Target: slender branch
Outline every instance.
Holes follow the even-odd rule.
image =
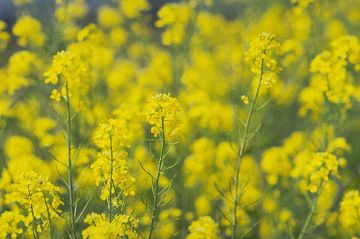
[[[314,215],[316,211],[317,207],[317,203],[321,193],[322,185],[323,184],[321,181],[319,190],[317,191],[315,196],[311,202],[310,209],[310,211],[303,226],[297,239],[303,239],[307,233],[308,233],[312,223]]]
[[[50,210],[49,206],[46,200],[46,196],[44,191],[43,193],[43,196],[45,205],[46,207],[48,220],[49,226],[49,234],[51,239],[53,239],[52,223],[51,217]]]
[[[159,195],[159,182],[161,174],[163,170],[164,160],[164,154],[166,141],[165,137],[164,126],[164,117],[162,117],[162,131],[160,155],[158,160],[157,163],[157,172],[155,180],[155,183],[153,179],[153,203],[151,213],[151,221],[150,230],[149,234],[148,239],[151,239],[152,237],[153,232],[156,226],[156,218],[158,213]]]
[[[234,239],[236,238],[237,216],[237,210],[240,197],[239,196],[239,184],[240,166],[244,153],[247,141],[248,141],[248,133],[255,108],[256,101],[258,97],[262,81],[264,69],[264,60],[262,59],[261,65],[261,69],[259,78],[254,98],[251,102],[250,108],[247,117],[247,119],[244,125],[244,129],[243,134],[241,139],[241,143],[238,154],[237,161],[236,169],[235,182],[235,192],[233,208],[233,220],[231,238]]]
[[[74,209],[74,195],[73,188],[74,190],[73,179],[73,170],[71,154],[71,142],[72,144],[71,137],[72,128],[71,121],[71,109],[69,91],[69,87],[67,79],[65,85],[66,91],[66,95],[67,115],[67,149],[68,155],[67,153],[68,159],[68,182],[69,188],[68,186],[69,192],[70,216],[70,222],[72,230],[72,235],[74,239],[76,239],[77,238],[76,233],[76,225]]]
[[[111,133],[109,133],[110,147],[110,167],[109,184],[109,190],[108,207],[109,220],[111,223],[112,219],[112,184],[113,166],[113,148],[112,137]]]
[[[39,239],[39,234],[37,230],[36,219],[34,212],[33,206],[34,205],[30,204],[30,209],[32,217],[32,228],[34,239]],[[31,197],[31,194],[29,184],[28,187],[28,196]]]

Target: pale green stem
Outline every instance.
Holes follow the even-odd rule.
[[[234,239],[236,238],[237,216],[237,210],[240,197],[239,196],[239,183],[240,167],[242,159],[244,155],[246,145],[248,137],[248,133],[253,115],[255,109],[255,105],[258,97],[262,81],[264,69],[264,60],[262,59],[261,65],[261,69],[259,78],[255,94],[251,102],[250,108],[247,117],[247,119],[244,126],[244,130],[243,134],[241,138],[241,143],[238,154],[237,161],[236,169],[235,182],[235,192],[233,208],[233,220],[231,238]]]
[[[78,238],[77,237],[76,232],[76,223],[74,209],[74,195],[73,188],[74,190],[73,179],[73,170],[71,154],[71,142],[72,144],[71,137],[72,128],[71,123],[71,107],[70,102],[69,87],[67,79],[65,85],[66,90],[66,94],[67,114],[67,142],[68,170],[68,184],[69,194],[70,214],[70,222],[72,231],[72,235],[74,239]]]
[[[112,136],[110,132],[109,136],[110,144],[110,167],[109,184],[109,190],[108,207],[109,220],[111,223],[112,219],[112,187],[113,181],[112,183],[113,167],[113,155]]]
[[[51,239],[53,239],[52,223],[51,217],[50,210],[49,206],[46,200],[45,192],[43,192],[43,196],[45,205],[46,207],[48,220],[49,226],[49,234]]]
[[[162,117],[162,131],[161,146],[159,159],[157,163],[157,173],[155,181],[155,183],[153,183],[153,202],[151,214],[151,222],[149,235],[148,239],[151,239],[156,226],[156,221],[158,212],[159,188],[159,182],[161,174],[163,170],[164,152],[166,140],[165,141],[164,122],[164,117]]]
[[[39,235],[37,230],[36,219],[33,208],[33,206],[34,205],[30,204],[30,209],[32,217],[32,227],[33,235],[35,239],[39,239]],[[30,191],[29,184],[28,186],[28,196],[31,197],[31,193]]]

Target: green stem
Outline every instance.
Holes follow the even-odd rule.
[[[244,155],[246,145],[247,141],[248,133],[253,115],[255,107],[256,101],[258,97],[262,81],[264,69],[264,60],[262,59],[261,65],[261,69],[259,78],[255,94],[253,99],[251,102],[250,108],[248,113],[246,122],[245,123],[244,130],[243,134],[241,138],[241,143],[240,148],[238,153],[236,169],[235,182],[235,195],[233,207],[233,220],[231,238],[234,239],[236,238],[237,216],[237,209],[240,197],[239,196],[239,183],[240,167],[242,159]]]
[[[322,186],[322,181],[320,184],[320,187],[312,201],[310,208],[310,211],[303,226],[297,239],[303,239],[307,233],[308,233],[311,226],[312,221],[315,213],[316,211],[317,206],[317,202],[319,198],[321,192]]]
[[[45,205],[46,206],[47,214],[49,225],[49,234],[51,239],[53,239],[52,223],[51,218],[50,209],[48,204],[46,200],[45,192],[43,192],[43,196]]]
[[[34,213],[33,206],[34,205],[30,204],[30,209],[32,217],[32,229],[34,238],[37,239],[39,238],[39,235],[37,230],[36,219]],[[28,195],[30,199],[31,195],[29,185],[28,186]]]
[[[157,162],[157,173],[156,177],[155,182],[152,187],[153,191],[153,202],[151,214],[151,222],[149,235],[148,239],[152,238],[153,231],[155,230],[157,214],[158,214],[159,188],[159,182],[161,174],[163,170],[164,154],[165,144],[166,144],[164,128],[164,117],[162,117],[162,128],[161,147],[159,159]]]
[[[69,87],[68,82],[67,80],[65,84],[66,89],[66,93],[67,113],[67,142],[68,170],[68,178],[69,186],[68,184],[69,194],[70,214],[70,223],[71,225],[73,238],[75,239],[77,238],[76,233],[76,223],[74,209],[74,195],[73,188],[74,190],[73,179],[73,169],[71,155],[71,142],[72,144],[71,137],[71,133],[72,129],[71,124],[71,109],[69,93]]]
[[[110,144],[110,173],[109,178],[110,176],[109,185],[109,190],[108,207],[109,220],[111,223],[112,219],[112,184],[113,166],[113,155],[112,136],[110,132],[109,136]]]

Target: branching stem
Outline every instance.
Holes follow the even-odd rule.
[[[148,239],[151,239],[153,234],[154,228],[155,230],[156,224],[157,216],[159,208],[159,183],[160,177],[163,171],[164,161],[164,155],[166,143],[164,128],[164,117],[162,117],[162,121],[161,140],[161,145],[160,154],[159,158],[157,162],[157,172],[155,180],[153,178],[152,192],[153,190],[153,203],[151,213],[151,222],[149,235]]]
[[[241,138],[240,147],[238,153],[236,168],[235,183],[235,191],[233,207],[233,216],[232,214],[233,219],[232,228],[231,238],[234,239],[236,238],[237,218],[237,212],[238,204],[240,199],[239,190],[239,185],[240,167],[242,159],[244,155],[246,144],[249,139],[248,137],[248,133],[255,108],[256,103],[259,93],[262,81],[264,69],[264,60],[262,59],[261,65],[261,69],[259,78],[255,94],[251,102],[250,107],[245,124],[244,125],[244,131]]]
[[[320,187],[316,193],[312,201],[311,200],[310,211],[303,226],[297,239],[303,239],[308,232],[311,227],[312,221],[317,208],[317,203],[321,193],[322,185],[323,184],[321,181],[320,186]]]
[[[113,173],[113,149],[112,136],[110,132],[109,136],[110,152],[110,167],[109,184],[109,190],[108,207],[109,220],[111,223],[112,219],[112,189],[113,181],[112,177]]]
[[[74,195],[73,188],[74,190],[73,179],[73,170],[71,154],[71,142],[72,144],[71,137],[72,128],[71,121],[71,111],[70,98],[68,81],[66,80],[65,86],[66,90],[66,95],[67,117],[67,142],[68,170],[68,183],[70,211],[70,220],[72,235],[74,239],[77,239],[76,232],[76,225],[74,209]]]

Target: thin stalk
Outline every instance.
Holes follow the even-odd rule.
[[[153,202],[151,214],[151,224],[148,239],[151,239],[154,230],[156,225],[156,218],[158,211],[159,190],[159,182],[161,174],[163,170],[164,153],[165,149],[166,139],[165,141],[164,122],[164,117],[162,117],[162,128],[161,147],[159,159],[157,162],[157,173],[156,177],[155,182],[153,185]]]
[[[68,155],[67,153],[68,159],[68,184],[69,194],[70,214],[70,223],[71,225],[73,238],[75,239],[77,238],[76,233],[76,223],[74,209],[74,195],[73,188],[74,190],[73,181],[73,170],[71,154],[71,142],[72,144],[71,137],[72,128],[71,121],[71,109],[69,93],[69,87],[67,79],[65,84],[66,90],[66,94],[67,114],[67,149]]]
[[[34,213],[33,206],[34,205],[30,204],[30,209],[32,217],[32,229],[33,235],[35,239],[39,239],[39,235],[37,229],[36,221],[35,221],[36,219]],[[28,196],[31,197],[31,195],[29,185],[28,186]]]
[[[250,108],[248,113],[246,122],[245,123],[244,130],[243,134],[241,138],[241,143],[238,154],[237,161],[236,169],[235,182],[235,195],[233,207],[233,220],[231,238],[234,239],[236,238],[237,214],[237,209],[240,197],[239,196],[239,184],[240,166],[242,159],[244,155],[246,145],[248,137],[247,137],[250,126],[254,111],[256,102],[258,97],[262,81],[264,69],[264,60],[262,59],[261,65],[261,69],[259,78],[255,94],[253,99],[251,102]]]
[[[112,219],[112,183],[113,167],[113,155],[112,136],[110,132],[109,136],[110,150],[110,164],[109,187],[109,191],[108,206],[108,210],[109,220],[111,223]]]
[[[310,211],[303,226],[297,239],[303,239],[307,233],[308,233],[311,226],[312,221],[317,208],[317,202],[319,198],[321,191],[322,187],[322,183],[321,181],[320,187],[316,194],[311,203],[310,210]]]
[[[52,223],[51,217],[50,210],[49,206],[46,200],[45,192],[43,192],[43,196],[45,205],[46,206],[47,214],[49,225],[49,234],[51,239],[53,239]]]

